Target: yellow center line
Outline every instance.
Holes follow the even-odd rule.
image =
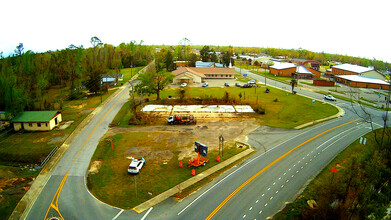
[[[360,120],[358,119],[351,121],[337,126],[327,130],[311,138],[295,147],[272,162],[258,172],[246,181],[235,190],[220,204],[219,205],[206,219],[206,220],[210,220],[228,201],[244,187],[262,173],[276,163],[291,153],[295,150],[307,143],[324,134],[335,129],[354,122]]]
[[[65,175],[56,191],[56,192],[46,212],[44,220],[46,220],[50,209],[52,208],[56,210],[62,219],[64,219],[61,214],[59,210],[58,203],[59,197],[62,189],[68,176],[69,172],[69,170]],[[97,128],[103,121],[111,110],[113,109],[113,107],[117,105],[117,104],[127,92],[124,92],[120,97],[111,107],[105,114],[99,122],[94,128],[90,134],[85,141],[73,160],[72,161],[71,166],[75,163],[76,159],[80,156],[81,151],[83,150],[87,143],[90,139]],[[54,200],[56,200],[55,204],[53,204]]]
[[[58,198],[61,192],[63,186],[68,176],[69,172],[67,172],[61,182],[58,188],[57,189],[55,194],[48,208],[44,218],[46,220],[50,209],[52,208],[56,210],[61,217],[62,217],[60,212],[58,208]],[[54,204],[54,200],[56,200],[56,204]]]

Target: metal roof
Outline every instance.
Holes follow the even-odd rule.
[[[214,66],[214,62],[210,62],[196,61],[196,67],[210,67]]]
[[[331,67],[334,68],[340,69],[353,72],[358,73],[362,73],[374,70],[366,67],[355,65],[345,63],[345,64],[338,65]]]
[[[285,69],[292,68],[296,67],[296,65],[292,63],[276,63],[272,66],[270,66],[270,68],[279,69]]]
[[[10,122],[49,122],[57,113],[61,113],[57,111],[27,111],[25,112],[21,112]]]
[[[303,74],[307,74],[314,75],[304,67],[302,66],[298,66],[296,69],[296,73]]]
[[[363,76],[357,75],[337,75],[336,77],[342,78],[348,80],[356,82],[372,83],[376,84],[389,85],[388,83],[382,80],[376,78]]]

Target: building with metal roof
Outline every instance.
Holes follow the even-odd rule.
[[[294,74],[297,78],[299,78],[312,79],[314,74],[305,67],[303,66],[297,66],[296,71]]]
[[[371,68],[355,65],[345,63],[340,65],[332,66],[332,71],[331,71],[334,76],[341,75],[358,75],[370,77],[379,79],[384,81],[385,80],[386,80],[385,76],[381,73]]]
[[[13,123],[14,130],[17,131],[23,129],[27,131],[48,131],[59,125],[59,124],[62,120],[62,117],[61,112],[55,111],[24,111],[26,112],[21,112],[17,115],[11,121],[11,123]]]
[[[282,63],[278,62],[271,66],[270,67],[270,73],[276,76],[284,76],[291,77],[296,71],[296,65],[292,63]]]
[[[336,81],[352,87],[367,88],[379,89],[388,90],[390,85],[390,84],[382,80],[372,77],[363,76],[357,75],[338,75],[336,76],[335,77]]]
[[[186,68],[181,68],[176,70],[171,73],[175,75],[173,82],[175,84],[187,83],[190,84],[195,83],[199,83],[203,82],[207,79],[233,79],[235,75],[235,69],[233,68],[217,68],[211,67],[213,68],[197,67],[184,67]]]

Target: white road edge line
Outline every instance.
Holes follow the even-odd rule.
[[[353,127],[349,129],[344,131],[341,133],[340,133],[332,138],[328,140],[322,144],[317,147],[316,149],[322,148],[321,147],[334,139],[335,139],[347,132],[349,132],[351,130],[356,129],[360,129],[359,126],[359,125],[363,124],[361,122],[360,124]]]
[[[152,210],[153,208],[152,206],[141,219],[142,220],[144,220]]]
[[[194,203],[200,198],[216,186],[220,184],[223,181],[238,171],[252,162],[265,154],[270,152],[280,146],[300,136],[310,132],[311,131],[318,128],[319,127],[314,127],[309,130],[299,134],[277,145],[270,149],[270,150],[263,153],[254,158],[228,175],[219,181],[214,185],[212,186],[207,190],[190,203],[183,209],[177,214],[178,216]],[[327,123],[321,124],[321,127],[332,123],[338,121],[342,120],[340,117],[339,119],[333,120]]]
[[[348,135],[349,135],[354,132],[356,131],[353,131],[348,133],[336,140],[332,143],[323,149],[322,148],[322,152],[329,148],[329,147],[333,145],[340,140]]]
[[[112,220],[116,220],[122,213],[122,212],[125,210],[121,209],[118,214],[114,217],[113,216]]]

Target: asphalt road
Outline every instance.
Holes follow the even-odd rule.
[[[105,205],[90,195],[86,187],[86,173],[92,156],[100,139],[108,129],[111,122],[119,110],[129,97],[128,91],[131,85],[127,85],[120,93],[104,106],[100,112],[96,114],[75,139],[52,173],[51,176],[28,214],[27,219],[45,219],[45,217],[58,216],[60,215],[66,219],[111,219],[118,213],[118,209]]]
[[[258,149],[256,153],[206,185],[196,192],[179,202],[171,198],[142,213],[138,214],[132,210],[122,210],[105,204],[95,199],[87,190],[85,176],[92,155],[101,137],[108,130],[108,126],[116,114],[127,99],[129,85],[109,102],[91,121],[77,137],[59,163],[37,199],[28,214],[27,219],[42,219],[53,216],[61,216],[66,219],[205,219],[209,217],[216,219],[264,219],[273,215],[284,207],[285,203],[294,200],[307,183],[342,150],[352,142],[364,134],[370,131],[370,125],[356,115],[366,116],[357,106],[341,101],[337,101],[337,105],[345,109],[346,116],[301,130],[268,129],[261,127],[249,135],[250,143]],[[369,108],[377,127],[382,124],[381,118],[383,113]],[[297,92],[315,98],[322,99],[323,95],[302,89]],[[267,79],[267,82],[274,86],[290,90],[290,86]],[[255,75],[251,76],[262,82],[262,77]]]

